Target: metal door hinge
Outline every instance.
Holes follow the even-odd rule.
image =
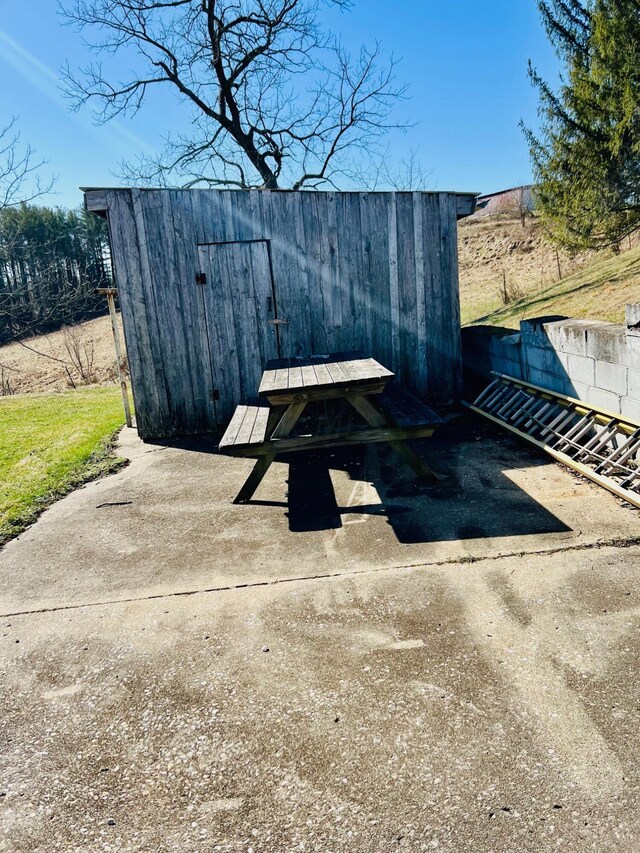
[[[205,285],[207,280],[206,277],[206,273],[202,272],[197,272],[195,275],[195,283],[201,285]]]
[[[272,325],[281,325],[288,324],[290,320],[286,319],[271,319],[267,322]]]

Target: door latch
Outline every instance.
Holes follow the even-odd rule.
[[[289,324],[289,320],[287,319],[281,319],[275,318],[277,319],[271,319],[267,321],[271,325],[282,325]]]

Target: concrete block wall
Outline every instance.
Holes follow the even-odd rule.
[[[491,371],[501,372],[631,418],[640,422],[640,337],[639,333],[640,305],[627,306],[627,320],[626,325],[552,317],[521,321],[519,332],[482,326],[467,327],[462,330],[464,368],[468,396],[475,396],[475,391],[486,384]]]

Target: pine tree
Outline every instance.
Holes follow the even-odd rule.
[[[564,67],[559,91],[555,93],[530,64],[530,76],[540,95],[541,137],[525,129],[530,146],[537,186],[537,205],[553,238],[571,250],[617,245],[622,238],[640,227],[640,1],[632,0],[539,0],[538,5],[549,37]]]
[[[32,334],[45,332],[95,316],[107,310],[103,298],[95,294],[95,288],[110,285],[111,277],[107,256],[107,233],[105,221],[85,211],[79,212],[27,204],[0,209],[0,344]]]

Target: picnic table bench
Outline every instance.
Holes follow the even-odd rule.
[[[238,406],[219,444],[220,451],[233,456],[257,458],[256,465],[233,502],[242,503],[250,500],[277,454],[363,443],[388,442],[419,476],[431,482],[437,481],[436,476],[406,443],[406,439],[430,436],[442,420],[434,411],[395,382],[393,373],[373,359],[358,353],[340,353],[321,356],[273,360],[267,363],[258,391],[258,399]],[[297,435],[291,434],[308,404],[314,401],[346,400],[360,415],[366,424],[352,426],[348,429]]]

